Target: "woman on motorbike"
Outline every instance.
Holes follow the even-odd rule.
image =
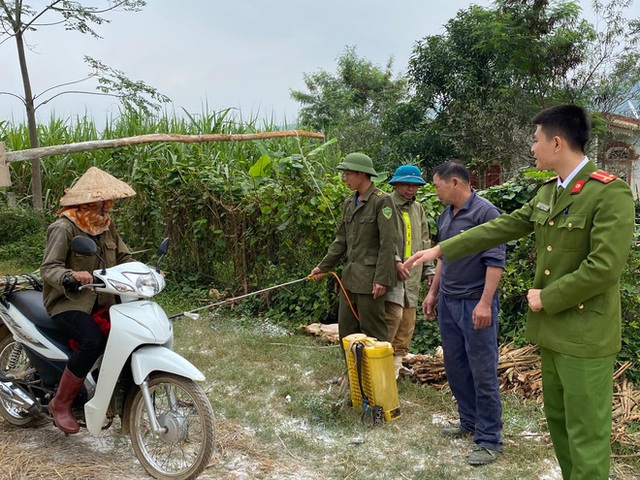
[[[113,295],[103,294],[99,295],[92,289],[77,290],[77,285],[93,284],[93,271],[102,267],[109,267],[133,260],[130,251],[120,237],[109,214],[114,199],[130,197],[136,194],[130,186],[96,167],[90,167],[72,188],[66,190],[60,201],[62,208],[57,213],[58,217],[49,227],[46,234],[46,246],[40,271],[43,282],[43,299],[45,308],[52,319],[78,345],[70,357],[62,376],[55,396],[47,407],[57,427],[66,433],[77,433],[80,427],[72,412],[71,406],[82,386],[86,376],[106,346],[106,337],[92,316],[95,312],[107,308],[115,302]],[[99,254],[106,265],[101,265],[97,256],[80,256],[70,250],[70,243],[74,236],[85,236],[94,240],[98,246]]]

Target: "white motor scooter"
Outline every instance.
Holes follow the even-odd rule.
[[[166,314],[159,305],[149,299],[161,291],[166,283],[158,267],[153,268],[139,262],[131,262],[94,271],[94,284],[79,287],[117,295],[121,301],[109,308],[110,330],[104,354],[96,362],[73,406],[74,414],[92,435],[98,435],[102,429],[109,427],[116,416],[121,417],[121,433],[129,433],[136,456],[147,471],[157,479],[192,479],[197,477],[208,464],[214,448],[214,420],[211,405],[204,392],[195,382],[205,380],[204,375],[188,361],[172,350],[173,328]],[[18,291],[5,287],[5,292],[0,295],[0,415],[11,424],[22,427],[31,426],[46,418],[46,409],[71,352],[67,339],[55,326],[44,310],[41,293],[34,282],[34,288]],[[71,243],[71,250],[80,255],[97,255],[97,244],[88,237],[75,237]],[[169,242],[165,238],[158,252],[161,259],[166,253]]]

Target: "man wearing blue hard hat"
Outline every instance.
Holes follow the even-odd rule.
[[[399,229],[398,242],[395,259],[398,282],[393,288],[388,289],[385,304],[385,318],[389,332],[389,339],[394,349],[394,364],[397,379],[403,367],[402,362],[403,357],[408,354],[410,343],[414,333],[421,281],[427,278],[432,279],[435,271],[433,262],[423,264],[423,269],[413,269],[406,273],[401,267],[403,262],[416,252],[429,247],[431,243],[427,217],[423,206],[416,202],[415,198],[418,188],[426,184],[421,175],[419,168],[413,165],[403,165],[398,167],[389,182],[395,188],[391,196],[398,216],[397,224]]]

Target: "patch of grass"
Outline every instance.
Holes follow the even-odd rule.
[[[203,370],[207,377],[208,391],[218,422],[218,445],[213,464],[205,473],[213,478],[296,479],[482,479],[555,480],[561,478],[540,407],[512,395],[503,395],[504,453],[495,464],[484,467],[470,467],[464,459],[473,445],[470,440],[451,440],[438,435],[443,425],[456,423],[457,417],[456,405],[448,389],[441,390],[404,379],[399,382],[399,395],[402,414],[399,419],[376,428],[361,423],[361,410],[351,408],[337,385],[328,385],[326,380],[343,372],[345,364],[341,348],[329,346],[314,337],[292,333],[259,318],[247,317],[235,318],[226,308],[206,313],[198,320],[182,319],[175,323],[177,349]],[[612,469],[618,480],[635,478],[628,473],[639,467],[628,459],[615,459]]]

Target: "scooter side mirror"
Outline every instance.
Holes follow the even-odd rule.
[[[156,272],[160,273],[161,271],[159,267],[161,261],[166,254],[167,253],[170,241],[169,237],[167,237],[162,240],[157,252],[159,257],[157,262],[156,265]]]
[[[92,240],[86,237],[81,236],[77,236],[72,239],[70,245],[70,249],[75,253],[82,255],[94,255],[98,252],[97,244]]]
[[[170,241],[169,237],[167,237],[162,240],[157,253],[159,256],[163,256],[167,253]]]
[[[70,244],[70,249],[76,254],[89,256],[92,255],[96,255],[100,261],[100,263],[102,266],[102,273],[105,274],[106,264],[104,260],[98,253],[98,245],[91,239],[87,237],[79,236],[75,236],[72,240]]]

